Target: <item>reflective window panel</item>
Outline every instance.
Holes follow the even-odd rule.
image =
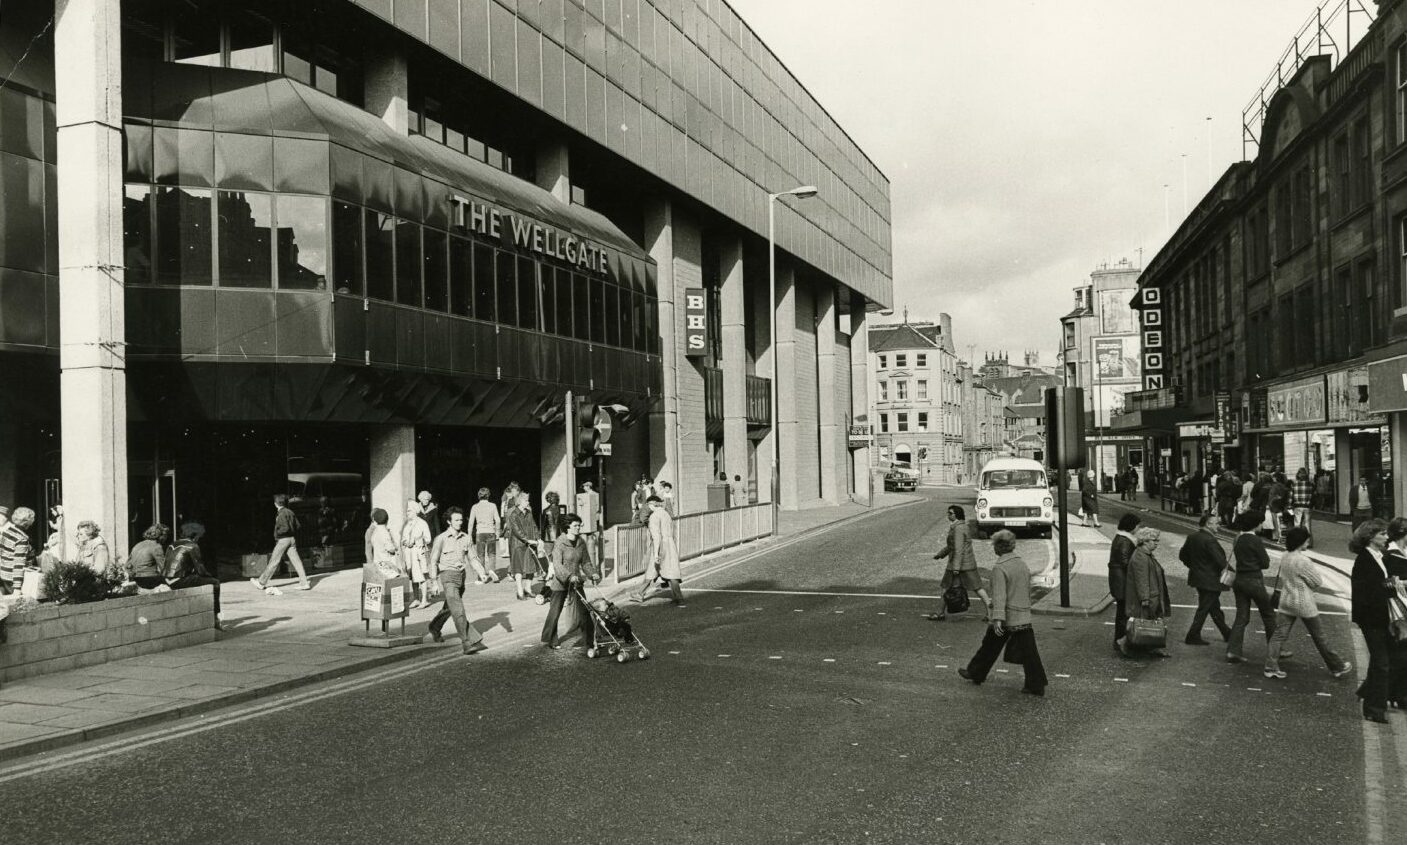
[[[333,202],[334,289],[337,293],[361,295],[363,274],[362,255],[363,234],[362,211],[360,207],[341,202]]]
[[[402,304],[418,307],[423,307],[421,238],[419,225],[410,221],[397,219],[395,223],[396,281],[396,301]]]
[[[268,194],[220,191],[218,195],[219,235],[219,277],[221,287],[272,287],[272,198]]]
[[[368,297],[389,301],[393,301],[395,290],[394,261],[394,218],[387,214],[365,210],[366,289]]]
[[[156,283],[170,285],[212,285],[212,198],[209,190],[160,186],[156,191]]]
[[[148,284],[152,282],[152,186],[141,184],[130,184],[125,186],[123,208],[124,250],[124,280],[130,284]]]
[[[279,195],[276,202],[277,222],[278,285],[280,289],[323,290],[327,287],[328,240],[327,233],[328,201],[321,197],[290,195]]]
[[[426,227],[423,232],[424,306],[429,309],[442,312],[450,312],[448,280],[447,236],[444,232]]]

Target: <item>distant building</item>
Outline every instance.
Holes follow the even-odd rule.
[[[938,323],[912,322],[873,325],[869,329],[870,418],[875,425],[876,460],[880,463],[905,462],[920,471],[924,482],[956,484],[963,472],[963,415],[958,361],[954,348],[950,315],[940,314]]]
[[[1044,460],[1045,413],[1044,396],[1046,390],[1061,385],[1060,376],[1046,374],[1026,374],[1005,377],[984,379],[984,384],[1002,397],[1005,410],[1005,452],[1015,456]]]
[[[985,463],[1004,452],[1006,440],[1006,407],[1003,395],[987,386],[984,380],[974,372],[970,363],[960,361],[958,367],[961,398],[963,446],[963,471],[959,482],[974,480]]]
[[[1053,368],[1039,364],[1039,352],[1027,350],[1023,354],[1023,361],[1019,363],[1011,363],[1007,352],[986,353],[983,365],[977,369],[977,374],[980,379],[999,378],[1027,375],[1050,375],[1056,372]]]

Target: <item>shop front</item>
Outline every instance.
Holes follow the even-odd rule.
[[[1372,414],[1384,416],[1388,422],[1388,434],[1382,438],[1389,456],[1394,452],[1401,453],[1407,446],[1407,355],[1400,355],[1371,363],[1367,367],[1367,377],[1363,392],[1369,410]],[[1383,488],[1392,498],[1392,502],[1407,501],[1407,479],[1392,473]],[[1395,509],[1388,513],[1396,514]]]

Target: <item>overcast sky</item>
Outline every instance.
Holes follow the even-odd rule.
[[[1073,307],[1073,290],[1102,262],[1151,260],[1166,238],[1165,193],[1174,227],[1183,217],[1184,153],[1188,202],[1193,205],[1208,189],[1208,163],[1215,178],[1242,155],[1241,114],[1317,4],[1314,0],[1049,0],[1004,3],[990,0],[729,0],[732,5],[891,180],[896,311],[908,306],[913,321],[951,313],[959,353],[992,351],[1036,348],[1051,363],[1058,340],[1058,318]],[[1355,33],[1365,28],[1368,18],[1354,15]]]

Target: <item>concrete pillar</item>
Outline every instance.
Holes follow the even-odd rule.
[[[551,140],[543,140],[538,144],[536,156],[536,182],[538,186],[548,191],[562,203],[567,204],[571,202],[570,170],[569,165],[569,151],[566,142]]]
[[[1336,460],[1335,477],[1337,512],[1342,515],[1349,515],[1349,494],[1357,477],[1358,469],[1354,464],[1354,457],[1351,450],[1351,437],[1347,428],[1336,428],[1334,432],[1334,444]]]
[[[657,200],[646,208],[644,225],[645,245],[657,265],[658,324],[661,337],[663,380],[663,401],[653,406],[649,413],[650,445],[654,477],[675,480],[676,498],[683,493],[678,482],[678,409],[677,366],[680,337],[676,322],[674,270],[674,209],[668,201]],[[616,485],[628,495],[633,479],[620,479]]]
[[[564,422],[559,422],[542,428],[540,435],[540,488],[535,494],[536,505],[540,506],[545,500],[546,492],[556,491],[561,501],[570,511],[574,501],[575,467],[572,462],[574,449],[570,448]]]
[[[837,455],[836,444],[841,437],[840,426],[844,416],[836,390],[837,384],[836,371],[837,311],[836,292],[833,285],[825,284],[818,288],[816,296],[816,314],[818,426],[821,498],[827,503],[838,504],[845,500],[843,479],[846,472]]]
[[[370,478],[372,507],[385,509],[390,517],[389,524],[393,532],[397,532],[404,516],[407,502],[416,498],[416,444],[414,427],[406,424],[374,427],[370,442]]]
[[[777,395],[779,407],[774,409],[780,456],[780,508],[796,509],[803,496],[798,472],[801,458],[799,451],[799,421],[800,411],[797,386],[797,294],[794,271],[790,265],[779,263],[776,270],[776,319],[777,333],[773,352],[776,363]]]
[[[734,239],[720,245],[721,314],[723,391],[724,399],[724,469],[730,482],[735,474],[747,480],[749,472],[747,432],[745,290],[742,240]]]
[[[368,50],[364,72],[364,98],[366,111],[378,116],[396,132],[402,135],[409,135],[409,119],[408,62],[404,53],[392,48]]]
[[[850,315],[851,419],[866,419],[873,429],[876,421],[869,418],[868,377],[868,347],[865,303],[857,297],[852,301]],[[851,450],[852,474],[854,481],[853,495],[857,501],[871,502],[870,451],[868,447]]]
[[[67,526],[89,518],[98,522],[117,554],[128,549],[126,387],[124,356],[123,153],[122,133],[120,0],[57,0],[55,7],[55,67],[58,169],[57,175],[59,232],[62,485]]]

